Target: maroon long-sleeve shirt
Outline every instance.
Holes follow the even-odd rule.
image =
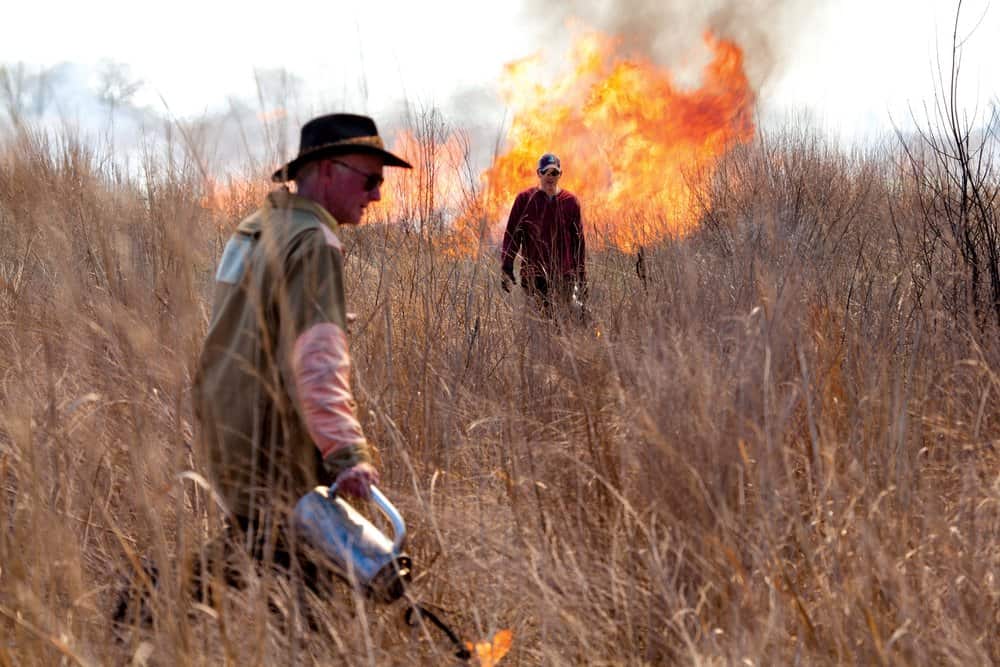
[[[551,280],[557,278],[585,281],[585,245],[579,201],[573,194],[563,189],[552,198],[538,187],[533,187],[518,194],[510,212],[502,245],[502,269],[512,275],[516,256],[521,255],[521,277],[545,276]]]

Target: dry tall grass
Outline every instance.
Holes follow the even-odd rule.
[[[481,639],[510,626],[515,645],[505,664],[988,664],[1000,661],[1000,335],[955,319],[931,284],[920,280],[919,203],[907,170],[892,149],[848,154],[809,133],[791,130],[764,137],[726,159],[696,235],[645,251],[645,282],[635,273],[635,257],[611,251],[591,257],[593,327],[553,329],[532,319],[522,297],[500,292],[496,256],[452,260],[425,237],[378,224],[346,232],[349,305],[359,316],[351,334],[365,428],[378,446],[385,488],[409,521],[418,596],[443,608],[465,638]],[[200,471],[191,443],[189,382],[206,325],[211,271],[227,232],[201,202],[196,170],[149,160],[141,177],[126,175],[112,160],[73,140],[22,133],[4,144],[0,161],[0,664],[445,664],[450,648],[438,636],[403,627],[399,610],[352,597],[310,602],[323,627],[312,633],[268,610],[267,597],[290,600],[286,582],[264,576],[208,605],[197,605],[180,591],[186,557],[218,527],[209,496],[189,470]],[[165,575],[153,598],[155,626],[116,632],[108,623],[115,585],[141,558],[153,559]],[[257,204],[251,187],[242,209]]]

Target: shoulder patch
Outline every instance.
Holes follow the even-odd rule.
[[[320,226],[327,244],[340,252],[343,250],[343,246],[340,240],[328,226],[322,223]]]
[[[215,276],[216,281],[229,284],[235,284],[239,282],[246,270],[246,263],[252,248],[252,240],[245,238],[234,237],[227,242]]]

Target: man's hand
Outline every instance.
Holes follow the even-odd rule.
[[[369,497],[371,485],[376,484],[379,480],[378,472],[370,463],[362,462],[343,470],[336,478],[335,483],[338,493],[365,499]]]
[[[501,282],[501,286],[504,291],[510,293],[513,285],[516,285],[516,280],[514,276],[513,271],[505,269],[504,268]]]

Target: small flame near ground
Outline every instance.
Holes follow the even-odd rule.
[[[510,651],[513,641],[513,632],[509,629],[504,629],[497,632],[492,639],[478,642],[474,645],[470,642],[466,642],[466,648],[470,651],[480,667],[492,667],[498,664],[503,657]]]

